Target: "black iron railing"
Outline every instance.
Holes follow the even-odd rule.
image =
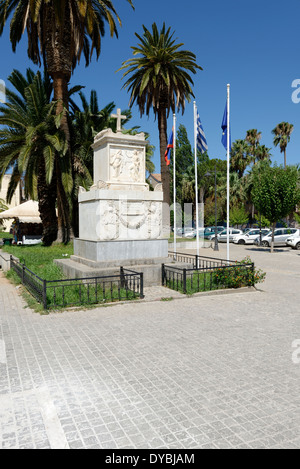
[[[44,309],[66,307],[71,306],[90,305],[102,303],[144,298],[143,289],[143,273],[139,273],[134,271],[125,269],[122,266],[118,275],[72,279],[53,280],[51,281],[42,279],[17,260],[11,257],[11,267],[18,275],[22,283],[35,298],[39,302],[43,305]]]
[[[197,256],[190,255],[186,261],[186,254],[181,255],[177,255],[177,261],[188,264],[192,267],[173,265],[162,265],[162,285],[185,294],[192,294],[198,292],[232,288],[239,288],[243,286],[254,286],[254,263],[239,263],[235,261],[225,261],[220,259]]]
[[[171,259],[181,263],[190,264],[195,268],[210,268],[222,266],[227,266],[230,264],[235,264],[237,261],[229,261],[217,258],[202,256],[193,254],[181,253],[177,253],[170,251],[168,253],[168,257]]]

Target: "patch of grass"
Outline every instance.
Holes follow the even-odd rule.
[[[45,280],[59,280],[64,278],[62,271],[53,261],[57,259],[69,258],[74,253],[73,246],[73,242],[67,245],[61,244],[54,245],[47,247],[41,245],[33,246],[3,246],[2,250],[20,259],[21,262],[25,262],[27,268],[35,273],[36,275]]]
[[[265,280],[266,274],[259,269],[256,269],[250,258],[247,257],[241,261],[226,267],[220,267],[216,269],[200,271],[194,270],[193,271],[189,270],[186,271],[186,276],[185,287],[184,284],[184,269],[182,269],[181,274],[167,280],[166,285],[170,288],[189,295],[199,292],[210,291],[221,289],[237,289],[239,288],[253,286]]]
[[[128,290],[118,287],[117,283],[117,279],[112,279],[112,282],[108,282],[105,286],[99,281],[98,285],[71,281],[63,282],[59,283],[47,284],[47,304],[49,309],[59,310],[71,306],[77,306],[88,307],[111,302],[139,299],[139,296]],[[31,271],[43,280],[52,281],[66,280],[61,270],[53,261],[57,259],[69,258],[73,253],[73,243],[68,245],[54,245],[50,247],[46,247],[41,245],[35,246],[4,246],[2,250],[18,258]],[[33,296],[24,289],[21,289],[23,295],[29,307],[38,312],[43,311],[43,308]],[[19,276],[12,270],[7,273],[7,278],[17,285],[21,284]],[[36,280],[39,289],[42,283]],[[30,290],[30,285],[27,289]]]
[[[0,238],[13,239],[13,235],[7,232],[0,231]]]
[[[190,238],[182,237],[177,236],[176,238],[176,242],[178,243],[183,242],[195,242],[196,240],[196,235],[194,238]],[[171,234],[168,240],[169,243],[174,243],[174,233],[171,233]],[[206,239],[203,237],[199,236],[199,241],[201,242],[208,241],[208,239]]]
[[[120,287],[117,283],[117,279],[113,279],[115,281],[103,283],[99,282],[97,286],[93,283],[92,284],[79,282],[67,282],[63,284],[52,285],[47,288],[47,299],[48,307],[62,308],[66,306],[70,306],[93,305],[121,301],[139,299],[139,296],[133,292]]]

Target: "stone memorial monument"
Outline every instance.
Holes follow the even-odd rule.
[[[161,276],[161,263],[165,262],[168,255],[168,241],[162,238],[162,211],[163,199],[162,186],[158,185],[154,191],[150,191],[145,179],[146,141],[143,133],[135,135],[123,134],[121,130],[121,122],[124,117],[118,108],[117,115],[111,115],[117,118],[117,133],[109,129],[104,130],[95,137],[93,146],[94,154],[94,184],[87,192],[82,189],[79,195],[79,238],[74,240],[74,254],[69,262],[63,260],[61,264],[64,271],[69,270],[68,274],[77,276],[88,275],[87,268],[91,269],[90,276],[97,274],[101,275],[112,274],[113,270],[121,266],[133,268],[139,272],[143,271],[145,284],[159,284]]]

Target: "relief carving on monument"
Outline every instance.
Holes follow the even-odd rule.
[[[104,201],[98,206],[97,214],[101,216],[97,225],[97,234],[100,239],[107,240],[114,240],[119,238],[119,211],[117,205],[114,201]]]
[[[148,213],[145,202],[134,202],[122,201],[120,209],[120,221],[125,228],[130,229],[138,230],[146,222],[148,217]]]
[[[162,232],[162,215],[161,204],[156,202],[151,202],[149,207],[148,216],[149,223],[148,228],[148,234],[150,239],[155,239],[160,237]]]
[[[143,151],[135,149],[136,150],[131,150],[111,149],[110,158],[110,180],[120,182],[144,182],[142,162],[143,160]]]
[[[109,186],[105,181],[99,180],[100,181],[96,181],[98,182],[92,186],[91,186],[90,190],[95,190],[108,189],[109,187]]]

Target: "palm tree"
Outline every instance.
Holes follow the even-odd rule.
[[[230,171],[238,174],[239,178],[242,178],[247,167],[250,163],[251,159],[249,152],[249,144],[244,140],[238,140],[233,143],[230,156]]]
[[[256,158],[256,151],[262,136],[261,132],[258,132],[257,129],[251,129],[247,131],[245,140],[249,145],[249,152],[251,157],[251,161],[255,164]]]
[[[272,131],[273,136],[274,134],[274,140],[273,140],[275,147],[279,146],[280,148],[281,153],[284,153],[284,167],[286,170],[286,151],[287,145],[290,141],[290,138],[292,131],[293,133],[294,125],[287,122],[282,122],[276,126]]]
[[[13,171],[7,193],[7,202],[10,202],[19,183],[23,178],[26,197],[39,200],[39,209],[43,225],[43,241],[45,245],[50,245],[57,238],[57,222],[55,206],[57,195],[57,176],[55,172],[55,162],[57,154],[64,156],[67,150],[65,135],[59,128],[61,119],[56,116],[56,102],[51,102],[52,86],[47,73],[43,78],[39,72],[35,75],[29,68],[25,77],[19,72],[15,70],[8,79],[14,87],[15,91],[6,90],[7,103],[0,107],[0,123],[3,127],[0,131],[0,181],[9,169]],[[67,181],[70,169],[61,167],[61,172]],[[64,159],[60,157],[59,161],[65,164]]]
[[[238,173],[232,172],[234,173],[230,173],[230,208],[237,206],[241,206],[246,200],[245,195],[244,182],[244,178],[239,178]],[[220,204],[223,208],[223,212],[225,216],[226,211],[227,191],[227,179],[225,175],[220,179],[220,183],[217,190],[218,194],[218,198],[220,202]]]
[[[111,36],[118,35],[116,22],[122,24],[111,0],[54,0],[0,0],[0,35],[2,35],[4,27],[11,14],[10,35],[13,50],[14,52],[24,33],[27,29],[28,41],[28,56],[34,63],[39,65],[43,62],[54,83],[54,100],[61,100],[64,105],[68,106],[68,85],[71,75],[83,54],[87,65],[89,66],[94,50],[98,60],[101,50],[101,39],[105,33],[105,22],[108,23]],[[130,4],[133,8],[132,0],[127,0]],[[61,112],[61,107],[57,110]]]
[[[124,61],[120,70],[124,70],[123,78],[130,75],[124,85],[130,94],[130,108],[136,102],[142,117],[145,112],[148,117],[151,107],[158,122],[160,145],[161,170],[164,198],[164,202],[170,205],[170,171],[165,162],[165,153],[167,146],[167,119],[171,109],[174,114],[176,108],[184,113],[186,99],[188,102],[193,95],[192,88],[193,82],[189,73],[195,74],[198,69],[203,69],[196,64],[196,57],[192,52],[180,49],[183,44],[176,43],[170,28],[166,29],[165,23],[160,31],[155,23],[152,26],[152,33],[143,25],[144,35],[135,34],[140,42],[137,47],[132,47],[134,58]]]
[[[264,145],[259,145],[256,150],[256,162],[268,160],[270,160],[271,155],[270,151],[272,150]]]
[[[58,115],[62,115],[61,127],[65,134],[68,144],[70,144],[70,134],[67,113],[61,114],[65,108],[68,112],[69,97],[68,86],[72,73],[79,62],[83,53],[87,66],[90,62],[94,51],[98,60],[101,50],[101,39],[105,33],[105,23],[108,23],[111,36],[118,36],[117,23],[122,24],[111,0],[0,0],[0,35],[2,35],[4,27],[9,17],[11,17],[10,28],[10,37],[14,52],[24,33],[27,29],[28,43],[28,56],[36,64],[41,65],[42,60],[50,76],[53,80],[53,99],[57,102],[56,111]],[[69,202],[63,185],[59,182],[64,175],[60,175],[60,163],[57,159],[55,163],[55,171],[58,176],[58,190],[60,194],[59,200],[64,202],[58,205],[59,221],[59,240],[68,240],[70,229]],[[73,163],[70,151],[64,157]],[[133,8],[132,0],[127,0],[130,4]]]

